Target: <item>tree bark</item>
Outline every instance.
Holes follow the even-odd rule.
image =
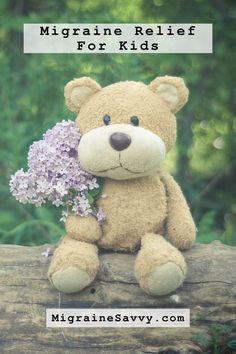
[[[72,295],[66,295],[58,292],[52,288],[46,276],[51,257],[45,257],[42,253],[49,247],[53,248],[56,246],[46,245],[38,247],[31,247],[11,245],[0,245],[0,344],[0,353],[77,353],[81,354],[88,353],[136,353],[189,354],[205,353],[210,344],[201,344],[194,336],[204,336],[210,338],[210,326],[217,324],[226,324],[230,326],[231,331],[229,340],[236,336],[236,303],[235,299],[236,291],[236,248],[224,245],[216,241],[208,245],[197,244],[184,253],[188,266],[188,274],[183,286],[172,295],[156,298],[146,295],[138,285],[133,272],[135,254],[106,252],[101,253],[101,266],[96,281],[80,293]],[[190,308],[191,314],[191,328],[46,328],[45,315],[45,308],[65,308],[94,308],[99,307],[128,308]]]

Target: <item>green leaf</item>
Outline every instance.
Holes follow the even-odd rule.
[[[204,346],[208,346],[209,345],[209,341],[208,337],[201,335],[196,335],[191,337],[200,344]]]
[[[86,198],[87,198],[90,205],[93,205],[94,201],[94,199],[92,195],[87,191],[85,193]]]
[[[231,325],[222,325],[222,332],[228,334],[232,332],[233,328]]]
[[[229,341],[227,344],[228,347],[232,349],[236,349],[236,339],[232,339],[234,340]]]

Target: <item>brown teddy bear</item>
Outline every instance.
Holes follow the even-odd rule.
[[[65,100],[69,109],[78,114],[76,123],[82,134],[78,150],[78,157],[83,168],[95,176],[105,177],[103,193],[108,197],[98,199],[98,205],[106,215],[106,222],[100,226],[93,216],[83,217],[71,215],[67,218],[66,225],[67,235],[55,251],[48,273],[49,279],[57,290],[67,293],[78,292],[90,284],[95,278],[99,268],[98,248],[115,250],[138,251],[135,266],[135,275],[140,285],[146,293],[156,296],[169,294],[182,284],[186,274],[186,264],[180,250],[188,249],[195,240],[196,228],[186,201],[179,186],[169,174],[161,170],[166,154],[176,141],[176,122],[175,113],[181,109],[188,99],[188,91],[182,78],[166,76],[156,78],[148,85],[138,82],[126,81],[113,84],[102,88],[92,78],[85,77],[73,80],[65,86]]]

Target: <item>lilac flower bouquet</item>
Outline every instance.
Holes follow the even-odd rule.
[[[45,133],[42,140],[33,143],[30,147],[28,155],[28,171],[19,170],[10,178],[10,190],[13,196],[20,202],[24,204],[28,203],[33,204],[38,207],[47,202],[50,202],[57,207],[62,206],[64,207],[61,220],[65,221],[66,218],[70,212],[82,216],[94,215],[100,224],[104,221],[105,217],[101,210],[96,207],[96,201],[102,193],[102,178],[97,178],[83,170],[77,158],[77,150],[81,135],[74,122],[63,120]]]

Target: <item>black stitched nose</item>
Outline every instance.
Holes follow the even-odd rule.
[[[130,145],[131,141],[131,140],[130,136],[124,133],[118,132],[114,133],[110,136],[110,143],[113,148],[118,151],[121,151],[125,149]]]

